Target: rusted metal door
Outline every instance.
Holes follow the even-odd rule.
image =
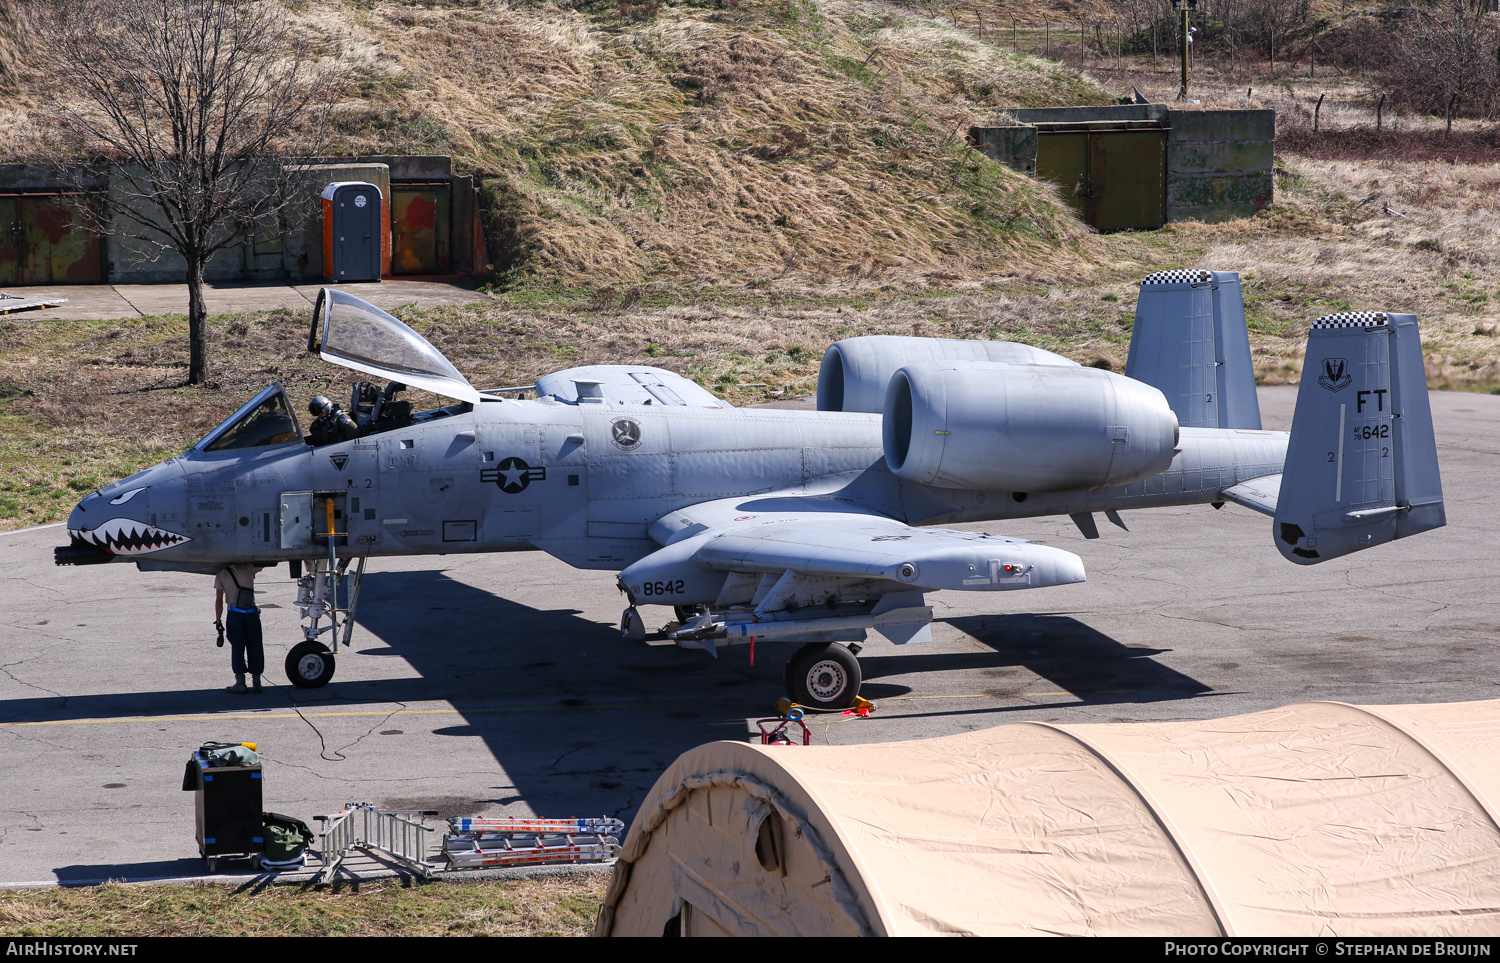
[[[1162,130],[1095,131],[1089,135],[1090,171],[1089,209],[1088,222],[1101,232],[1160,228],[1165,221],[1165,148],[1166,132]]]
[[[449,274],[452,270],[449,185],[392,185],[392,227],[393,253],[392,274],[400,275]]]
[[[1162,128],[1043,131],[1038,135],[1037,176],[1059,185],[1063,200],[1091,225],[1101,231],[1156,229],[1165,224],[1165,163],[1167,130]]]
[[[1063,200],[1082,218],[1088,220],[1087,198],[1089,191],[1089,135],[1085,132],[1039,134],[1035,176],[1058,185]]]
[[[82,200],[78,195],[37,194],[33,195],[0,195],[0,284],[27,285],[102,283],[103,278],[99,237],[82,222],[73,206]]]

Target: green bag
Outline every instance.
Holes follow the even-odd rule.
[[[273,862],[283,862],[300,856],[306,848],[307,842],[300,832],[292,828],[280,825],[266,825],[264,838],[265,844],[263,859]]]
[[[265,832],[265,847],[262,858],[267,862],[278,863],[295,859],[301,855],[314,837],[309,827],[301,820],[275,813],[265,812],[262,816]]]

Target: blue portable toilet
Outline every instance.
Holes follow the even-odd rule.
[[[385,221],[383,197],[377,185],[363,182],[335,182],[327,185],[322,193],[323,205],[323,266],[325,278],[334,282],[379,281],[382,273],[384,226]]]

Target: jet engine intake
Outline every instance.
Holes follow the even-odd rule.
[[[1082,491],[1125,484],[1163,472],[1172,463],[1178,436],[1177,420],[1160,390],[1114,373],[1086,367],[951,360],[910,364],[894,373],[886,393],[883,414],[884,453],[889,469],[904,479],[944,488],[1032,492]]]
[[[963,360],[1077,367],[1077,363],[1060,355],[1032,346],[1009,342],[891,336],[864,336],[837,341],[827,349],[820,369],[817,393],[817,410],[874,413],[882,410],[887,387],[894,373],[905,365],[928,361]]]

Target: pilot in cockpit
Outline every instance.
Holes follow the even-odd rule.
[[[351,417],[325,396],[319,395],[313,398],[309,405],[309,411],[316,417],[309,430],[309,442],[316,447],[359,438],[360,430]]]

